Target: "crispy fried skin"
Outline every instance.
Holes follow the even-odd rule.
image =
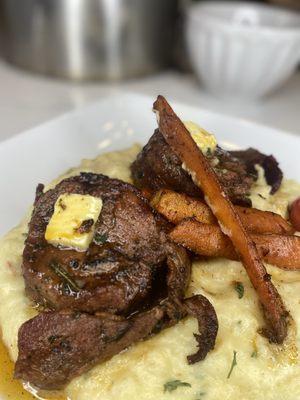
[[[174,224],[178,224],[183,220],[187,218],[193,218],[201,223],[212,224],[217,224],[217,221],[210,209],[205,203],[198,199],[190,197],[185,194],[167,190],[160,190],[155,194],[151,200],[151,204],[157,211]],[[283,218],[279,215],[271,212],[263,211],[257,209],[238,206],[234,206],[243,224],[248,232],[292,235],[294,231],[293,227]]]
[[[199,186],[204,193],[205,199],[219,223],[222,230],[231,240],[239,256],[258,295],[264,310],[266,320],[269,326],[265,332],[268,336],[270,341],[282,343],[287,335],[288,319],[289,315],[278,292],[272,283],[270,277],[267,273],[253,241],[251,239],[244,228],[240,219],[228,197],[222,188],[215,173],[199,149],[184,125],[176,115],[166,100],[161,96],[159,96],[153,106],[158,116],[158,122],[160,131],[169,145],[181,160],[185,168],[191,175],[195,184]]]
[[[233,260],[239,260],[239,257],[234,248],[229,238],[223,234],[220,228],[216,225],[203,224],[195,220],[187,219],[178,224],[170,233],[170,237],[175,243],[180,244],[199,255],[207,257],[222,257]],[[274,265],[280,268],[288,270],[300,270],[300,237],[297,236],[272,234],[251,234],[250,236],[254,242],[260,255],[266,262]]]

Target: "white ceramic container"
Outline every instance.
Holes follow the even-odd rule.
[[[224,1],[208,2],[190,4],[186,13],[186,34],[188,48],[193,69],[205,87],[215,95],[235,98],[254,99],[262,96],[277,88],[291,76],[300,61],[300,14],[272,6],[249,2]]]

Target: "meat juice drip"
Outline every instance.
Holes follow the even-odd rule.
[[[35,400],[38,398],[48,400],[67,400],[65,396],[47,397],[36,397],[31,394],[24,389],[21,382],[18,380],[13,379],[14,364],[11,360],[9,356],[8,352],[1,339],[0,342],[0,396],[1,400]]]

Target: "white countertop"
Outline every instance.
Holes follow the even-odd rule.
[[[80,84],[61,81],[30,74],[12,67],[0,61],[0,141],[10,137],[15,134],[53,118],[72,109],[80,107],[85,104],[108,95],[123,90],[136,92],[150,95],[154,97],[158,94],[162,94],[171,99],[223,113],[251,120],[260,123],[295,133],[300,135],[300,72],[296,73],[284,86],[267,98],[251,104],[240,103],[236,104],[223,100],[215,98],[206,93],[193,76],[170,71],[146,78],[128,81],[121,84],[113,84],[94,82]]]

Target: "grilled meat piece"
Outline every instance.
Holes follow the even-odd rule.
[[[260,165],[264,169],[266,181],[271,187],[271,195],[277,192],[281,185],[283,177],[283,173],[279,166],[277,161],[274,156],[270,155],[268,156],[264,154],[253,148],[248,149],[243,151],[231,151],[230,153],[231,155],[245,163],[247,168],[248,173],[257,178],[257,171],[254,165]]]
[[[282,182],[283,174],[276,159],[272,155],[268,156],[256,150],[251,148],[241,151],[226,151],[217,146],[215,152],[206,156],[215,170],[219,179],[231,200],[234,204],[241,205],[251,206],[251,201],[248,196],[252,185],[257,179],[257,172],[255,166],[257,164],[262,166],[265,172],[266,181],[272,188],[271,194],[274,194],[279,188]],[[132,176],[136,186],[142,189],[146,189],[153,191],[163,188],[185,193],[191,196],[198,197],[202,197],[202,192],[193,182],[190,176],[182,167],[180,160],[170,148],[159,131],[158,128],[139,154],[131,167]]]
[[[177,191],[181,191],[191,196],[198,197],[201,193],[199,188],[195,185],[187,172],[183,170],[181,161],[173,151],[172,151],[157,128],[154,133],[137,157],[131,166],[131,171],[134,183],[138,187],[142,189],[146,188],[155,191],[161,188],[168,188]]]
[[[189,314],[197,318],[200,332],[196,337],[200,348],[196,354],[188,357],[189,364],[204,359],[206,355],[214,346],[218,326],[216,314],[212,306],[206,298],[200,295],[188,299],[182,303],[175,305],[167,301],[147,311],[139,313],[127,319],[104,313],[96,315],[91,315],[74,311],[44,312],[23,324],[19,331],[19,357],[16,364],[15,377],[31,382],[37,387],[49,390],[61,389],[73,378],[89,370],[97,363],[105,361],[126,348],[131,344],[146,338],[162,329],[175,324],[182,318]]]
[[[204,296],[197,296],[184,300],[184,295],[190,276],[190,260],[185,250],[168,240],[169,223],[151,209],[147,201],[136,188],[131,185],[101,175],[83,173],[60,182],[54,189],[43,193],[42,186],[38,187],[36,199],[23,254],[23,270],[27,294],[36,301],[53,309],[41,313],[21,326],[18,339],[19,353],[14,375],[42,389],[60,389],[74,377],[87,371],[96,364],[111,357],[135,342],[144,339],[177,322],[187,315],[198,318],[199,335],[195,335],[199,349],[195,355],[187,357],[190,363],[202,360],[214,346],[218,328],[218,323],[214,308]],[[87,194],[102,198],[103,206],[95,228],[94,238],[87,251],[83,252],[53,246],[45,240],[45,230],[54,210],[54,206],[59,196],[66,193]]]
[[[155,280],[164,274],[170,255],[172,263],[177,251],[176,246],[169,244],[166,237],[167,223],[153,211],[137,189],[129,184],[100,175],[84,173],[78,176],[67,179],[58,184],[56,188],[39,195],[36,201],[23,254],[23,270],[27,293],[34,301],[56,309],[70,309],[87,312],[103,311],[117,313],[127,313],[139,308],[142,302],[152,295]],[[87,194],[103,198],[103,207],[99,219],[95,226],[95,236],[87,252],[79,252],[73,249],[62,249],[49,244],[45,239],[45,231],[54,209],[57,198],[64,193]],[[179,260],[188,265],[187,258],[183,259]]]
[[[256,179],[255,175],[249,173],[242,158],[241,159],[235,158],[230,152],[223,150],[218,145],[212,156],[208,157],[214,167],[214,169],[222,185],[232,202],[237,205],[251,206],[251,201],[249,197],[252,185]]]
[[[191,196],[198,197],[202,197],[202,192],[193,182],[190,176],[182,167],[182,163],[166,142],[159,130],[157,129],[152,136],[149,141],[139,154],[131,167],[132,177],[136,186],[142,189],[146,188],[155,191],[162,188],[183,192]],[[241,160],[234,157],[228,152],[218,147],[214,153],[207,156],[217,175],[232,201],[236,204],[243,205],[252,205],[248,198],[250,189],[254,181],[254,176],[248,173],[245,163]]]
[[[72,311],[44,312],[23,324],[19,331],[19,348],[20,354],[15,367],[15,377],[28,381],[40,388],[50,390],[63,388],[71,379],[87,371],[97,363],[109,358],[123,350],[131,344],[148,336],[162,319],[164,314],[163,310],[158,307],[152,309],[148,312],[142,313],[129,320],[109,314],[97,316]]]

